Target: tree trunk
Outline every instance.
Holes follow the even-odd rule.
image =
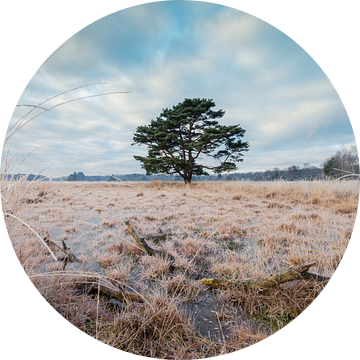
[[[262,289],[267,288],[274,287],[283,283],[296,280],[308,280],[312,279],[318,281],[323,281],[325,282],[330,280],[330,278],[315,274],[309,273],[306,271],[310,268],[317,263],[313,262],[308,264],[291,266],[286,270],[263,278],[257,279],[223,279],[219,278],[205,279],[200,280],[203,284],[212,287],[224,287],[231,286],[242,287],[246,289]]]

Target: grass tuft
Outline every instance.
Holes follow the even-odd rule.
[[[196,183],[186,186],[181,183],[167,182],[138,183],[133,187],[125,187],[120,184],[83,183],[73,184],[47,182],[45,183],[2,179],[3,213],[13,246],[22,266],[45,299],[60,313],[73,324],[95,338],[116,348],[143,356],[173,359],[195,359],[221,355],[250,346],[278,331],[304,311],[323,289],[324,284],[312,282],[297,282],[262,291],[247,291],[235,288],[208,290],[198,280],[205,277],[244,278],[259,278],[284,270],[290,263],[317,262],[313,272],[326,276],[332,276],[340,262],[351,236],[357,211],[359,186],[357,181],[331,182],[232,182]],[[107,298],[88,293],[89,279],[84,272],[67,269],[63,271],[63,263],[55,262],[46,246],[40,241],[45,233],[59,240],[63,239],[76,255],[103,274],[145,296],[147,300],[143,303],[113,304]],[[124,219],[132,219],[152,247],[173,254],[175,258],[175,270],[169,269],[168,263],[161,258],[147,255],[136,246],[124,223]],[[49,248],[57,258],[59,254],[56,249]],[[210,321],[201,320],[209,317],[208,313],[213,314]]]

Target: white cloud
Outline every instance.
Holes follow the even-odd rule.
[[[301,48],[274,28],[248,14],[224,8],[207,17],[194,17],[195,21],[184,24],[176,18],[177,23],[158,3],[149,7],[141,6],[126,13],[110,16],[100,23],[92,25],[72,38],[39,69],[21,98],[21,102],[31,104],[74,87],[100,81],[109,81],[109,84],[86,87],[52,100],[46,106],[78,97],[114,91],[130,91],[131,93],[97,97],[67,104],[42,115],[31,122],[13,139],[23,141],[10,149],[16,150],[30,148],[34,142],[43,146],[42,156],[49,159],[55,156],[71,156],[71,160],[59,165],[60,171],[77,171],[76,167],[85,165],[100,171],[105,167],[115,172],[121,157],[129,170],[141,168],[131,155],[146,148],[130,147],[136,126],[147,124],[159,115],[163,107],[171,107],[186,98],[199,97],[213,98],[218,106],[226,111],[222,124],[239,124],[247,130],[244,140],[250,142],[250,149],[239,169],[266,166],[271,161],[276,162],[282,157],[292,164],[296,161],[314,163],[300,158],[304,154],[312,154],[315,162],[320,155],[305,151],[321,145],[329,150],[343,142],[354,142],[351,127],[343,106],[332,85],[315,63]],[[270,156],[275,150],[283,155]],[[17,108],[15,118],[20,113]],[[294,150],[298,155],[291,155]]]

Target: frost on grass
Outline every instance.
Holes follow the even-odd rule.
[[[124,187],[118,184],[86,183],[48,183],[2,184],[6,200],[2,204],[9,235],[21,264],[43,296],[67,319],[85,332],[114,347],[145,356],[188,359],[214,356],[237,350],[258,342],[284,326],[306,308],[321,291],[324,285],[311,282],[285,285],[261,292],[236,289],[216,289],[210,294],[198,280],[204,277],[220,277],[236,279],[263,277],[286,269],[291,261],[302,263],[317,262],[313,272],[326,276],[332,276],[340,262],[350,239],[358,207],[358,182],[288,182],[236,182],[194,183],[189,186],[179,183],[138,183],[133,187]],[[82,285],[87,277],[59,272],[61,266],[53,261],[47,250],[30,229],[17,222],[10,214],[20,218],[39,234],[48,234],[58,240],[65,240],[68,247],[84,261],[97,264],[102,273],[146,296],[149,302],[125,304],[120,310],[109,309],[106,299],[88,295]],[[199,333],[191,306],[201,305],[210,295],[218,334],[207,337]],[[171,272],[166,261],[156,256],[150,256],[137,247],[123,222],[130,218],[152,248],[170,253],[175,257],[175,270]],[[246,314],[247,321],[239,318],[239,313]],[[12,185],[23,187],[14,192]],[[220,329],[229,336],[222,338]]]

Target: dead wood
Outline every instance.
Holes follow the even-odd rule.
[[[43,239],[47,244],[54,245],[66,255],[65,262],[71,262],[80,263],[84,266],[84,270],[88,274],[95,276],[89,278],[93,285],[87,290],[90,292],[94,289],[100,291],[100,293],[104,294],[121,302],[131,301],[135,301],[144,302],[145,297],[139,294],[129,292],[124,289],[122,285],[108,277],[103,276],[95,272],[91,269],[83,262],[78,259],[77,258],[66,245],[64,240],[62,240],[62,245],[54,239],[47,235]],[[88,278],[87,282],[90,280]]]
[[[310,272],[305,272],[301,274],[301,277],[305,280],[313,280],[321,282],[328,282],[330,279],[330,277],[323,276],[318,274],[308,273]]]
[[[130,220],[126,220],[124,221],[128,228],[128,230],[139,246],[139,247],[145,251],[150,255],[157,255],[170,262],[170,265],[173,266],[175,260],[173,256],[167,252],[154,249],[153,249],[146,243],[145,239],[141,237],[137,230],[136,230],[132,221]]]
[[[199,280],[205,285],[216,288],[233,286],[240,287],[247,289],[262,289],[274,287],[286,282],[298,280],[312,280],[326,282],[331,278],[320,275],[309,273],[308,270],[317,263],[312,262],[311,263],[300,265],[292,264],[287,270],[258,279],[233,279],[211,278]],[[111,278],[102,276],[92,270],[77,258],[66,245],[63,240],[61,244],[48,235],[43,238],[46,243],[54,245],[66,255],[66,262],[71,262],[82,263],[87,272],[95,275],[91,280],[93,284],[90,290],[97,290],[106,295],[112,298],[122,302],[130,300],[143,302],[146,298],[139,294],[129,292],[125,290],[123,286]],[[152,249],[140,235],[130,220],[124,220],[129,232],[140,247],[150,255],[157,255],[169,261],[172,268],[175,260],[172,255],[160,250]]]
[[[200,280],[203,284],[212,287],[224,287],[231,286],[242,287],[246,289],[261,289],[274,287],[283,283],[296,280],[310,280],[323,281],[327,281],[331,278],[315,274],[308,273],[309,268],[317,263],[313,262],[312,263],[301,265],[295,265],[290,267],[286,270],[263,278],[257,279],[230,279],[214,278],[204,279]]]
[[[74,262],[79,263],[82,262],[76,258],[76,257],[66,245],[64,240],[61,241],[61,244],[47,234],[43,239],[47,244],[49,244],[53,245],[63,252],[66,256],[66,260],[70,262]]]

